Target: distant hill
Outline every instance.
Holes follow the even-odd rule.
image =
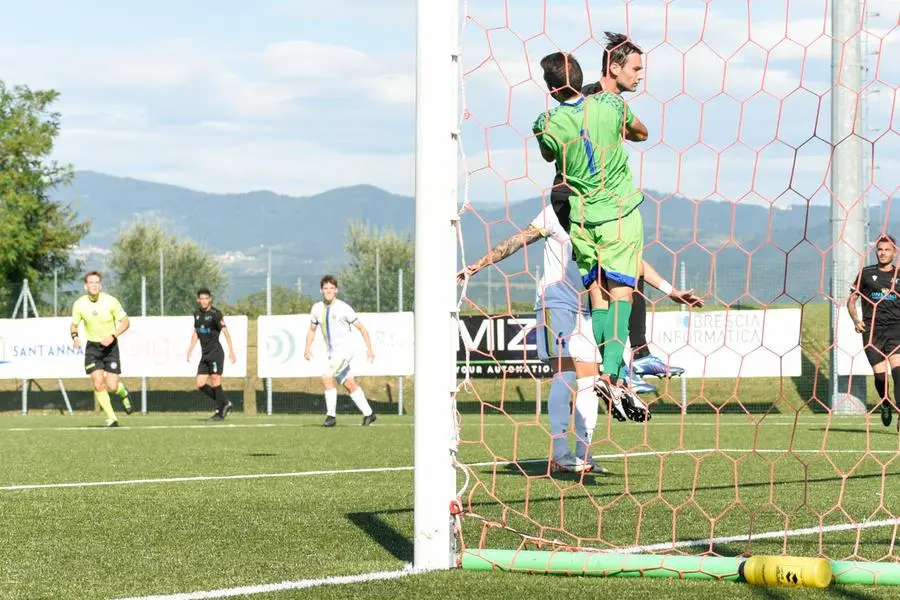
[[[313,294],[321,273],[338,271],[348,260],[343,248],[343,234],[349,222],[356,219],[413,236],[414,202],[410,197],[393,194],[372,186],[343,187],[308,197],[292,197],[261,191],[236,194],[210,194],[181,187],[79,170],[72,185],[56,191],[55,199],[71,204],[93,226],[82,246],[99,249],[88,257],[95,264],[103,264],[103,249],[108,248],[120,229],[139,219],[160,219],[177,235],[191,237],[221,256],[233,282],[227,296],[232,298],[264,288],[267,247],[273,248],[273,282],[293,286],[301,278],[304,292]],[[679,196],[646,190],[647,199],[642,207],[648,248],[647,257],[667,278],[672,276],[675,263],[685,261],[689,285],[703,290],[713,287],[711,263],[715,255],[716,290],[721,298],[732,303],[748,292],[757,300],[772,302],[787,293],[799,300],[814,298],[823,280],[827,286],[829,272],[823,269],[823,252],[830,244],[830,213],[828,207],[795,205],[786,209],[711,201],[697,203]],[[471,261],[516,230],[514,226],[524,227],[540,209],[540,199],[529,199],[508,205],[476,205],[464,214],[462,223],[466,260]],[[540,262],[540,246],[501,265],[511,284],[515,299],[528,299],[534,279],[523,272],[526,259],[531,273]],[[882,206],[871,206],[871,231],[880,231]],[[496,302],[502,294],[502,273],[494,272],[492,297]],[[474,293],[486,295],[487,276],[483,276],[471,287]],[[890,221],[891,228],[900,231],[900,219]]]

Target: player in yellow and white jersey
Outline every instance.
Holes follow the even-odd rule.
[[[100,405],[107,417],[106,427],[117,427],[119,423],[111,404],[109,393],[114,393],[120,397],[126,414],[132,414],[133,408],[128,397],[128,391],[119,380],[121,366],[118,343],[118,339],[130,326],[128,317],[120,302],[114,297],[102,291],[102,275],[97,271],[89,271],[84,278],[84,287],[87,293],[77,299],[73,305],[70,331],[74,347],[80,349],[79,324],[83,322],[87,341],[84,350],[86,372],[90,377],[93,385],[95,402]]]

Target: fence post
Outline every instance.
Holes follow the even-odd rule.
[[[141,276],[141,317],[147,317],[147,280],[146,276]],[[141,379],[141,415],[147,415],[147,379],[144,375]]]
[[[272,311],[272,250],[270,246],[268,249],[268,264],[266,282],[266,314],[271,317]],[[267,415],[272,415],[273,410],[272,409],[272,378],[266,378],[266,407]]]
[[[403,313],[403,270],[402,268],[398,270],[398,312]],[[403,376],[398,376],[397,383],[398,381],[398,415],[403,415],[403,397],[404,391]]]

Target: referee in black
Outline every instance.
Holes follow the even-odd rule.
[[[874,381],[881,405],[881,420],[885,427],[890,426],[893,416],[893,408],[887,393],[887,374],[889,366],[893,384],[894,402],[898,402],[900,386],[900,304],[898,300],[898,268],[894,263],[896,252],[896,241],[891,235],[881,235],[876,244],[877,263],[863,268],[856,278],[847,301],[847,308],[856,330],[861,334],[865,353],[874,373]],[[862,318],[857,313],[856,298],[861,298]],[[898,419],[898,431],[900,431],[900,419]]]
[[[229,359],[233,364],[236,359],[230,334],[226,326],[223,313],[212,305],[212,295],[209,289],[201,288],[197,294],[198,310],[194,312],[194,327],[186,358],[190,362],[192,352],[199,339],[201,349],[201,358],[197,369],[196,385],[199,390],[215,402],[216,411],[210,420],[223,421],[233,405],[225,397],[221,384],[221,379],[224,369],[225,354],[219,338],[220,334],[224,334],[229,350]]]

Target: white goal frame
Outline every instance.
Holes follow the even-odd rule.
[[[456,484],[453,457],[455,442],[454,398],[456,393],[455,350],[458,333],[456,286],[455,282],[457,242],[458,115],[460,80],[458,56],[460,20],[459,0],[417,0],[416,129],[415,202],[415,293],[414,316],[415,333],[414,394],[414,569],[419,570],[447,569],[454,566],[454,544],[450,507],[456,496]]]

